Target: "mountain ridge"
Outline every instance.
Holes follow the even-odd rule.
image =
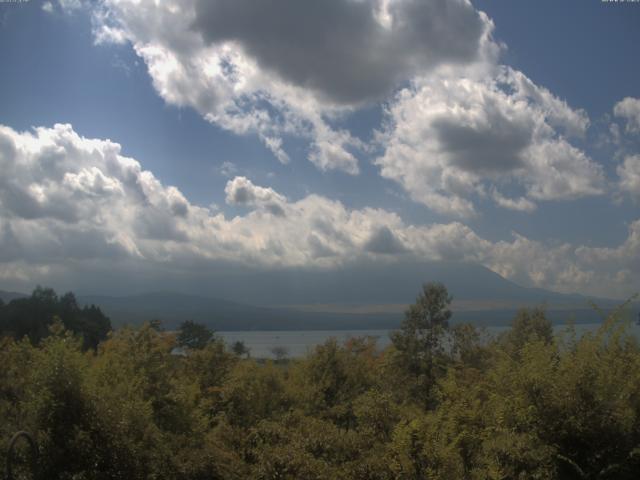
[[[209,292],[175,292],[162,290],[118,296],[82,294],[76,295],[81,305],[96,304],[111,318],[114,325],[138,324],[146,320],[159,319],[169,328],[175,328],[184,320],[198,321],[218,330],[312,330],[396,328],[401,322],[405,306],[414,302],[422,283],[441,280],[453,296],[453,322],[469,321],[481,325],[502,325],[509,324],[518,308],[545,305],[552,321],[562,323],[572,316],[582,323],[602,320],[589,304],[589,297],[579,294],[565,294],[538,288],[523,287],[482,266],[450,262],[406,264],[399,274],[396,268],[390,271],[382,265],[364,265],[340,272],[296,271],[265,272],[259,276],[230,278],[225,287]],[[591,299],[606,311],[621,302],[610,299]],[[19,292],[0,292],[0,299],[4,295],[25,296]]]

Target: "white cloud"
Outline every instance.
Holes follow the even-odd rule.
[[[58,0],[60,4],[61,7],[65,10],[76,10],[82,8],[83,4],[84,3],[80,0]]]
[[[546,90],[536,86],[521,73],[506,67],[492,67],[487,63],[456,71],[449,69],[416,80],[411,87],[402,90],[388,106],[386,126],[377,138],[385,151],[376,161],[384,177],[397,181],[415,200],[440,213],[465,217],[475,214],[473,196],[483,196],[489,186],[494,200],[503,207],[531,211],[535,200],[561,200],[601,194],[604,190],[604,177],[602,168],[581,151],[570,144],[562,133],[583,135],[589,123],[584,112],[573,110]],[[507,199],[499,189],[506,184],[513,185],[521,190],[520,200]]]
[[[238,168],[233,162],[225,161],[219,166],[218,170],[222,176],[227,177],[231,177],[235,176],[238,172]]]
[[[57,8],[64,13],[69,14],[73,14],[84,8],[87,4],[86,0],[52,0],[50,1],[46,1],[42,3],[42,10],[48,13],[52,14]]]
[[[614,106],[614,115],[626,120],[626,131],[629,133],[640,133],[640,98],[626,97]]]
[[[269,137],[261,135],[261,139],[265,145],[282,164],[289,164],[290,160],[289,156],[283,148],[282,146],[283,142],[281,138],[277,137]]]
[[[537,207],[535,203],[523,197],[520,197],[516,199],[509,198],[502,195],[494,188],[492,192],[492,197],[496,204],[503,208],[518,211],[531,212],[535,211]]]
[[[334,0],[320,4],[308,3],[302,4],[297,0],[279,0],[267,3],[250,0],[195,0],[195,27],[210,44],[235,42],[264,69],[272,72],[284,81],[310,90],[334,103],[355,104],[384,98],[402,81],[441,63],[465,63],[476,59],[482,39],[492,26],[467,0],[448,0],[446,4],[432,0],[397,0],[393,2]],[[381,22],[377,15],[382,7],[387,21]]]
[[[588,116],[513,69],[496,66],[502,47],[492,39],[493,22],[467,0],[387,0],[337,0],[315,7],[292,0],[276,0],[277,8],[245,0],[165,0],[102,0],[91,9],[96,43],[129,43],[145,62],[156,91],[168,104],[195,109],[208,121],[237,134],[255,134],[282,164],[290,162],[285,140],[290,135],[308,141],[307,158],[321,171],[338,170],[356,176],[360,171],[358,158],[371,152],[371,148],[336,122],[366,104],[391,98],[385,127],[379,137],[384,153],[377,161],[383,176],[400,183],[413,199],[440,213],[466,218],[476,213],[475,196],[487,196],[503,207],[527,212],[535,209],[535,201],[572,199],[604,192],[602,169],[566,139],[572,136],[583,136],[589,126]],[[505,195],[504,187],[509,183],[516,187],[515,199]],[[411,84],[398,93],[396,88]]]
[[[583,136],[589,126],[590,122],[588,117],[585,111],[581,109],[573,109],[564,101],[555,96],[547,89],[537,85],[521,72],[511,69],[507,69],[504,73],[502,81],[513,86],[512,96],[516,99],[527,101],[532,103],[543,112],[545,119],[551,126],[562,128],[569,136]]]
[[[622,296],[631,293],[640,283],[640,219],[630,225],[628,240],[616,247],[591,247],[540,242],[515,234],[512,239],[494,242],[483,238],[460,222],[424,225],[407,224],[399,215],[380,208],[349,209],[340,202],[313,194],[293,201],[272,189],[256,185],[244,177],[234,177],[224,189],[229,203],[247,208],[247,212],[229,219],[222,213],[192,204],[176,187],[164,185],[134,159],[122,155],[120,146],[110,141],[80,137],[69,125],[57,125],[52,128],[38,128],[32,133],[0,127],[0,213],[0,278],[4,281],[44,282],[51,278],[109,271],[112,276],[125,275],[133,263],[155,278],[189,274],[223,263],[250,268],[336,268],[353,262],[384,259],[392,269],[394,259],[410,257],[419,260],[460,260],[479,263],[519,283],[558,290]]]
[[[226,203],[230,205],[236,205],[264,209],[265,211],[277,216],[284,216],[285,212],[284,207],[286,203],[286,198],[276,192],[272,189],[254,185],[250,180],[245,177],[237,177],[229,181],[225,187]]]
[[[96,43],[130,43],[146,64],[156,90],[165,101],[176,106],[193,108],[210,122],[238,134],[256,133],[282,164],[290,161],[281,138],[291,135],[307,139],[309,144],[308,158],[321,170],[340,170],[354,175],[359,172],[357,155],[363,145],[346,130],[333,127],[333,120],[350,113],[359,105],[385,98],[400,84],[414,75],[444,64],[466,63],[497,49],[491,40],[492,23],[483,13],[476,11],[468,0],[449,0],[445,7],[440,0],[361,0],[337,0],[317,6],[292,0],[277,0],[278,8],[244,0],[233,1],[169,0],[161,2],[150,0],[103,0],[92,10]]]
[[[635,155],[631,156],[627,156],[622,164],[617,167],[617,173],[619,177],[619,188],[624,192],[626,192],[636,199],[640,199],[640,155]]]

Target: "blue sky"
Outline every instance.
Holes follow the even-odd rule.
[[[639,3],[604,3],[598,0],[440,2],[333,0],[313,19],[286,0],[270,2],[270,11],[256,12],[250,1],[185,2],[177,9],[123,0],[31,2],[0,4],[0,122],[11,145],[31,140],[33,147],[1,150],[7,168],[0,204],[4,241],[22,243],[21,249],[5,245],[5,274],[0,279],[7,288],[60,279],[68,287],[116,262],[141,264],[141,270],[186,275],[192,263],[229,262],[261,268],[348,268],[350,262],[392,262],[395,256],[414,255],[421,260],[458,259],[480,263],[521,285],[620,297],[640,289],[640,209],[640,135],[633,122],[640,122]],[[153,176],[158,201],[145,189],[142,205],[104,158],[96,161],[92,148],[104,153],[109,147],[80,146],[82,139],[111,140]],[[58,247],[73,232],[108,238],[104,263],[100,251],[90,260]],[[173,206],[169,185],[177,188],[189,214],[176,220],[162,217],[148,229],[148,219]],[[47,141],[61,149],[58,167],[45,172]],[[111,180],[121,198],[97,200],[97,187]],[[380,232],[389,232],[389,251],[366,250]],[[319,232],[314,211],[324,212],[336,233]],[[54,212],[53,201],[79,208],[71,220]],[[11,203],[22,194],[36,205],[29,215]],[[51,243],[41,244],[17,240],[45,231]],[[221,247],[223,240],[241,245],[240,254]],[[123,211],[105,213],[102,209],[121,204]],[[71,124],[65,134],[53,125]],[[264,123],[254,112],[270,116]]]

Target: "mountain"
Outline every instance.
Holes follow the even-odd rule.
[[[98,296],[79,296],[78,300],[81,305],[95,304],[111,319],[113,325],[138,324],[150,319],[159,319],[167,329],[176,329],[182,321],[191,320],[208,325],[216,330],[228,331],[239,330],[320,330],[376,328],[394,328],[399,322],[400,316],[396,314],[383,314],[363,315],[317,312],[301,312],[293,310],[259,307],[226,300],[186,294],[162,292],[120,297]]]
[[[113,325],[138,324],[146,320],[159,319],[169,328],[174,329],[185,319],[207,324],[217,330],[315,330],[396,328],[401,321],[406,306],[414,302],[424,282],[433,281],[443,282],[453,296],[453,322],[472,322],[479,325],[508,325],[519,308],[545,304],[551,321],[562,324],[571,318],[580,323],[601,322],[601,316],[589,304],[589,298],[578,294],[562,294],[538,288],[522,287],[481,266],[454,262],[422,263],[406,263],[390,267],[384,263],[359,265],[332,271],[274,270],[250,274],[215,274],[182,294],[170,291],[120,296],[92,295],[78,295],[79,304],[96,304],[112,321]],[[621,302],[605,299],[593,299],[605,311]],[[24,294],[0,291],[0,297],[7,301]],[[634,304],[632,315],[637,316],[638,304]]]
[[[436,262],[430,263],[406,262],[390,266],[384,263],[353,265],[340,270],[312,271],[295,269],[263,272],[251,275],[227,276],[221,284],[216,283],[214,296],[251,304],[269,306],[328,304],[370,305],[375,304],[408,304],[414,301],[423,283],[433,281],[444,283],[455,299],[463,301],[483,301],[510,302],[520,304],[534,304],[545,303],[557,305],[574,305],[587,306],[588,298],[578,294],[562,294],[538,288],[526,288],[509,281],[484,266],[457,262]],[[596,300],[608,306],[615,302],[604,299]]]
[[[404,307],[398,304],[396,311],[354,313],[348,310],[329,309],[325,304],[314,310],[306,309],[299,306],[274,308],[259,307],[217,299],[192,295],[169,293],[152,293],[141,295],[119,297],[97,296],[77,297],[81,305],[93,304],[98,305],[116,327],[126,324],[139,324],[147,320],[160,319],[167,329],[176,329],[183,320],[191,320],[205,324],[218,331],[264,330],[334,330],[389,329],[397,328],[402,320]],[[480,326],[497,326],[510,324],[518,308],[514,306],[509,308],[494,308],[455,310],[452,323],[470,322]],[[575,308],[547,309],[548,317],[555,323],[563,323],[573,317],[577,323],[594,323],[602,320],[598,313],[592,309],[578,306]]]
[[[536,288],[522,287],[481,266],[457,263],[444,263],[404,264],[401,269],[367,265],[339,271],[271,271],[249,276],[230,276],[210,295],[180,294],[171,292],[136,295],[122,297],[88,296],[78,297],[82,303],[95,303],[117,324],[136,323],[155,318],[162,320],[170,328],[174,328],[182,321],[189,319],[207,324],[218,330],[318,330],[396,328],[401,321],[405,307],[414,302],[423,282],[439,281],[445,284],[454,298],[454,322],[467,321],[482,325],[508,325],[519,308],[546,304],[549,318],[556,323],[563,323],[572,318],[581,323],[601,322],[601,316],[589,304],[589,298],[576,294],[567,295]],[[596,303],[604,309],[609,309],[620,302],[604,299],[595,299]]]
[[[0,290],[0,298],[4,303],[8,303],[12,300],[26,297],[29,296],[23,293],[15,292]]]

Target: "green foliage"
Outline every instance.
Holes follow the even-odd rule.
[[[505,348],[513,354],[517,354],[524,346],[531,342],[538,341],[548,344],[553,341],[553,330],[551,322],[546,317],[545,311],[541,306],[533,309],[521,309],[517,314],[512,324],[512,328],[503,334],[500,340],[504,344]]]
[[[289,402],[285,393],[285,382],[282,370],[277,368],[270,362],[263,366],[252,362],[244,361],[236,364],[221,390],[221,409],[232,424],[248,427],[254,425],[261,420],[274,417],[286,411]]]
[[[233,353],[240,357],[245,356],[249,357],[250,351],[246,346],[243,341],[237,341],[233,343],[232,348]]]
[[[341,347],[335,339],[329,339],[325,344],[317,346],[313,353],[292,368],[292,383],[295,389],[293,396],[299,400],[302,407],[309,413],[329,419],[338,425],[347,428],[353,426],[355,422],[355,416],[353,410],[353,402],[362,394],[375,385],[375,371],[373,367],[375,360],[372,356],[373,343],[365,347],[364,340],[353,340]]]
[[[488,334],[483,329],[479,329],[471,324],[457,324],[451,330],[451,353],[454,361],[456,361],[459,367],[461,366],[483,370],[488,366],[491,359],[491,349],[488,348],[490,343]]]
[[[392,333],[391,339],[395,348],[395,354],[398,368],[407,373],[413,380],[413,387],[410,392],[413,397],[421,399],[426,409],[433,405],[433,391],[443,355],[443,339],[449,328],[448,322],[452,314],[449,308],[452,299],[444,285],[437,283],[428,283],[423,286],[422,290],[415,303],[408,308],[400,330]]]
[[[214,332],[204,325],[189,320],[183,322],[180,326],[177,342],[180,347],[191,349],[204,349],[214,337]]]
[[[289,353],[287,348],[283,346],[274,346],[271,350],[272,355],[273,355],[278,363],[283,363],[286,359]]]
[[[612,315],[597,332],[580,336],[570,329],[555,337],[542,309],[519,312],[510,331],[493,340],[470,325],[458,325],[447,331],[449,297],[442,286],[426,286],[390,347],[380,352],[372,338],[354,338],[342,344],[331,339],[303,358],[280,363],[247,359],[229,350],[219,338],[209,337],[202,347],[177,350],[178,336],[151,323],[114,332],[94,350],[84,351],[84,337],[73,332],[63,318],[53,319],[37,344],[27,338],[0,337],[0,436],[7,441],[16,430],[32,431],[41,449],[41,478],[68,480],[134,479],[204,480],[219,479],[354,479],[358,480],[427,479],[635,479],[640,469],[640,346],[618,314]],[[43,290],[36,295],[40,304],[58,304],[61,300]],[[415,381],[416,376],[429,379],[428,388]],[[4,464],[5,449],[0,449],[0,462]]]
[[[0,336],[11,336],[16,339],[21,339],[26,336],[32,343],[36,344],[49,335],[49,328],[56,317],[60,319],[66,329],[83,337],[82,345],[84,349],[90,348],[95,349],[100,342],[104,340],[111,329],[110,320],[95,305],[80,307],[74,295],[70,292],[58,297],[54,290],[38,286],[28,298],[15,299],[6,304],[0,304]]]

